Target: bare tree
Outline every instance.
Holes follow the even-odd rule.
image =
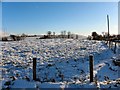
[[[93,40],[96,40],[98,36],[99,35],[95,32],[92,32]]]
[[[24,38],[28,36],[27,35],[23,33],[22,32],[21,39],[26,39]]]
[[[55,32],[53,32],[53,35],[55,39]]]
[[[65,39],[66,36],[66,31],[64,29],[63,33]]]
[[[50,30],[49,32],[48,30],[47,34],[50,38],[52,32]]]
[[[10,36],[15,42],[17,40],[15,35],[10,35]]]
[[[53,32],[53,35],[55,35],[55,32]]]
[[[64,35],[64,32],[62,30],[61,33],[62,39]]]
[[[71,32],[69,30],[68,34],[68,38],[72,37],[71,36]]]
[[[76,33],[76,39],[78,39],[78,35]]]

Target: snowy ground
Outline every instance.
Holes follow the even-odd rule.
[[[1,59],[0,66],[0,72],[2,76],[1,78],[0,76],[0,80],[2,84],[2,88],[116,88],[120,87],[120,76],[117,74],[120,72],[118,66],[115,66],[112,61],[119,58],[120,54],[119,53],[115,54],[110,50],[104,42],[100,41],[77,40],[69,39],[51,39],[39,40],[32,39],[28,40],[25,40],[17,42],[3,42],[1,45],[2,51],[1,49],[0,55]],[[91,55],[91,53],[94,57],[94,82],[90,83],[89,74],[89,55]],[[32,74],[32,59],[33,57],[37,57],[37,81],[33,81]],[[117,52],[119,51],[118,49]]]

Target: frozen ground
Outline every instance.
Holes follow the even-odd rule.
[[[119,53],[115,54],[110,50],[104,42],[98,41],[79,40],[67,39],[53,39],[39,40],[32,39],[28,40],[25,40],[17,42],[4,42],[0,45],[2,49],[0,53],[1,60],[0,64],[1,64],[0,68],[0,72],[2,76],[0,79],[2,86],[2,88],[116,88],[120,87],[120,80],[119,71],[120,73],[118,66],[115,66],[112,61],[118,58],[120,58]],[[89,56],[91,53],[94,57],[94,82],[90,83],[89,76]],[[33,81],[32,74],[32,59],[33,57],[37,57],[37,81]]]

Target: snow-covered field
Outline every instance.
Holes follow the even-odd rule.
[[[79,40],[67,39],[46,39],[44,40],[29,39],[25,40],[16,42],[2,42],[1,45],[1,49],[0,56],[1,60],[0,65],[0,72],[2,76],[1,75],[0,79],[2,86],[2,88],[62,88],[60,89],[69,88],[116,88],[120,87],[120,77],[119,75],[120,71],[119,67],[114,65],[112,61],[118,58],[120,58],[120,53],[114,54],[108,47],[104,42],[100,41]],[[94,82],[90,83],[89,66],[89,55],[91,55],[91,53],[94,57]],[[33,64],[33,60],[32,60],[35,56],[37,59],[37,79],[35,82],[33,79],[33,69],[32,71]]]

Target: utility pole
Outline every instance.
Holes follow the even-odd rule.
[[[108,42],[107,40],[109,47],[110,49],[110,43],[109,34],[110,36],[109,31],[109,15],[107,15],[107,19],[108,31]]]
[[[33,80],[36,80],[36,58],[33,58]]]
[[[89,63],[90,75],[90,82],[93,82],[93,65],[94,67],[93,62],[94,62],[93,57],[91,54],[89,57]]]

